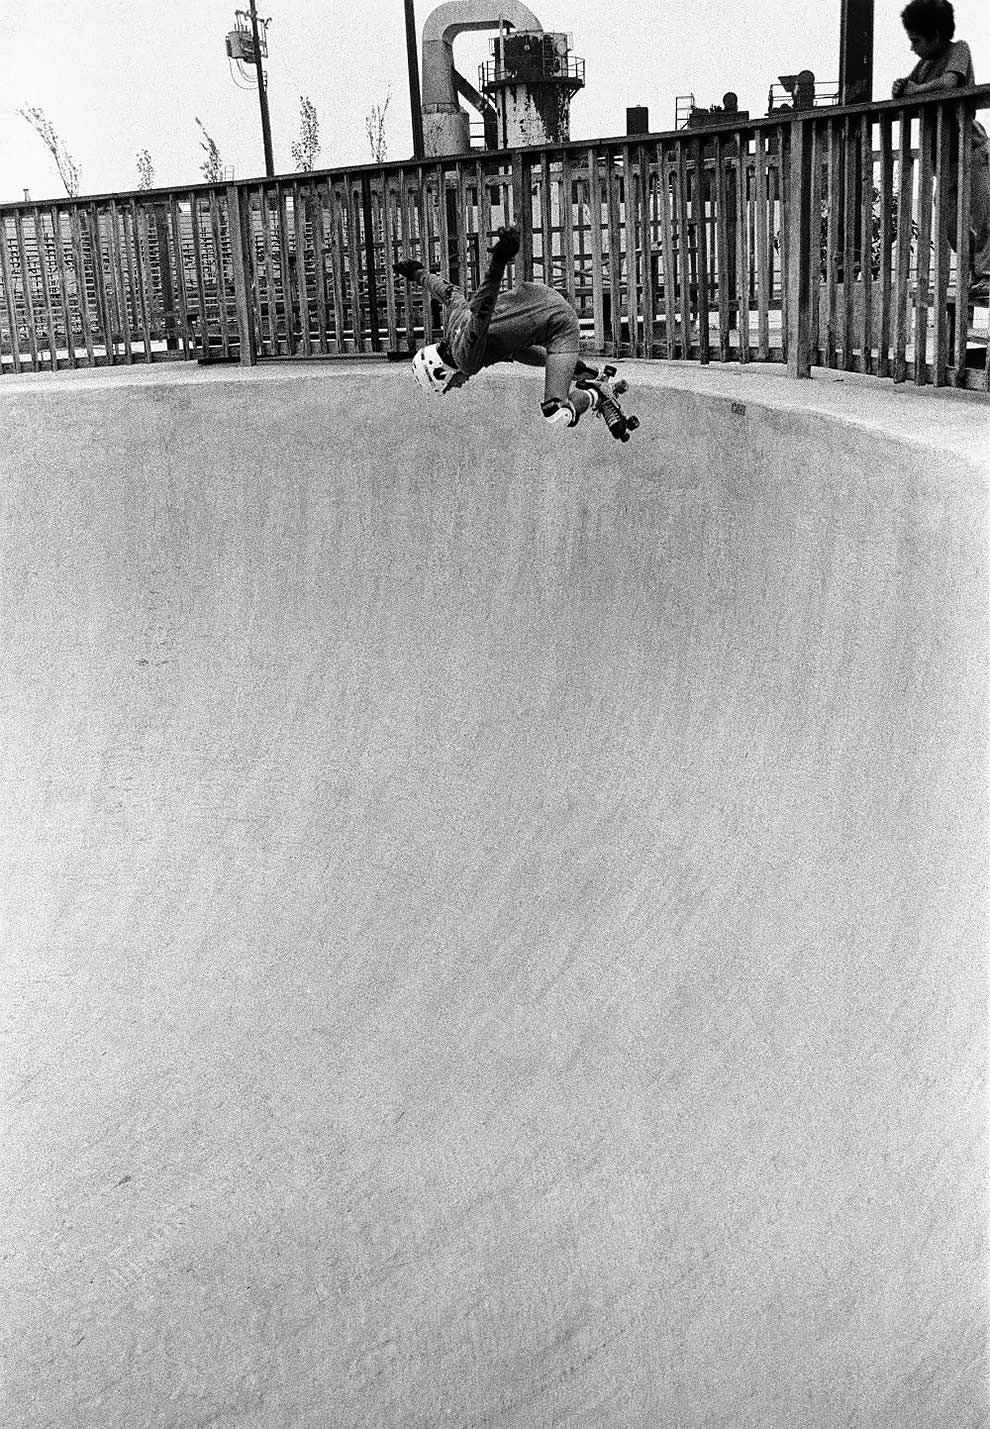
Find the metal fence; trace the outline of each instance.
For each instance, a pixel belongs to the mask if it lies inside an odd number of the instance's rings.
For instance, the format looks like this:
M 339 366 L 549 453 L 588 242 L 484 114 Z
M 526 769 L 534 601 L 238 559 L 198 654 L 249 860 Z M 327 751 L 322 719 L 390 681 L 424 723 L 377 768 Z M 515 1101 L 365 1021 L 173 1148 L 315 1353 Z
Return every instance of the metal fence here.
M 589 352 L 691 361 L 784 362 L 796 377 L 819 365 L 915 382 L 988 388 L 987 309 L 967 302 L 973 117 L 990 103 L 990 86 L 939 98 L 781 114 L 742 126 L 507 151 L 227 184 L 0 207 L 0 372 L 195 358 L 236 360 L 401 353 L 436 335 L 439 315 L 418 290 L 393 278 L 392 263 L 416 255 L 470 289 L 479 279 L 495 229 L 518 223 L 524 240 L 514 275 L 546 282 L 565 293 L 576 308 Z

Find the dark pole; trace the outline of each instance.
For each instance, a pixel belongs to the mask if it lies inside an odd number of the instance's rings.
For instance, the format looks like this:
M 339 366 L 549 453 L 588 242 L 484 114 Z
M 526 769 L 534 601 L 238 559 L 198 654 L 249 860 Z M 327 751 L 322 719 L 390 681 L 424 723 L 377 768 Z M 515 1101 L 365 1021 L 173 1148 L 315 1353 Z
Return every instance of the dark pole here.
M 249 0 L 253 43 L 261 112 L 261 117 L 265 159 L 266 176 L 270 179 L 274 177 L 274 166 L 265 74 L 262 62 L 259 27 L 256 11 L 256 0 Z
M 424 156 L 424 143 L 417 46 L 417 33 L 414 9 L 414 0 L 404 0 L 407 54 L 408 60 L 410 101 L 414 158 L 421 160 Z
M 839 104 L 846 105 L 871 102 L 872 98 L 874 31 L 874 0 L 842 0 L 840 35 L 840 81 Z

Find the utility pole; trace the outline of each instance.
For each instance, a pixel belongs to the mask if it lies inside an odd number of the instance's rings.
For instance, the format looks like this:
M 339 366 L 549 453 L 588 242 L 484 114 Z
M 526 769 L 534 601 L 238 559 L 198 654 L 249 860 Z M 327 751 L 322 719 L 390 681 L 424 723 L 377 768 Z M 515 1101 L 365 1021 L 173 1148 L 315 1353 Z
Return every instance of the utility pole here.
M 840 32 L 840 81 L 839 104 L 846 105 L 871 102 L 872 97 L 874 30 L 874 0 L 842 0 Z
M 424 155 L 424 141 L 417 47 L 417 34 L 413 0 L 404 0 L 407 55 L 409 76 L 409 87 L 414 159 L 422 159 Z
M 226 49 L 228 58 L 236 62 L 242 78 L 249 79 L 245 66 L 250 64 L 254 66 L 260 106 L 266 177 L 270 179 L 274 177 L 274 165 L 266 78 L 262 61 L 267 55 L 267 26 L 270 20 L 257 18 L 256 0 L 249 0 L 249 11 L 235 11 L 236 28 L 226 36 Z

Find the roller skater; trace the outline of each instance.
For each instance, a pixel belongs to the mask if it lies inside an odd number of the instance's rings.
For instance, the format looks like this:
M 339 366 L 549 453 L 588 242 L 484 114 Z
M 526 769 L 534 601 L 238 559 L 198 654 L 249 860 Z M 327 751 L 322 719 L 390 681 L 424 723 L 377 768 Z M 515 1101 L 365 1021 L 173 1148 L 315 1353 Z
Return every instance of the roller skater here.
M 413 357 L 413 372 L 423 391 L 441 395 L 464 385 L 470 376 L 498 362 L 516 362 L 545 369 L 545 385 L 541 411 L 549 424 L 573 427 L 588 410 L 601 414 L 617 437 L 616 425 L 632 426 L 636 419 L 625 419 L 615 400 L 615 387 L 579 355 L 580 332 L 576 313 L 564 297 L 544 284 L 524 281 L 505 293 L 499 292 L 505 270 L 520 250 L 519 232 L 514 228 L 500 228 L 481 286 L 470 299 L 457 287 L 412 258 L 394 264 L 395 275 L 420 284 L 444 309 L 443 337 L 439 342 L 423 346 Z

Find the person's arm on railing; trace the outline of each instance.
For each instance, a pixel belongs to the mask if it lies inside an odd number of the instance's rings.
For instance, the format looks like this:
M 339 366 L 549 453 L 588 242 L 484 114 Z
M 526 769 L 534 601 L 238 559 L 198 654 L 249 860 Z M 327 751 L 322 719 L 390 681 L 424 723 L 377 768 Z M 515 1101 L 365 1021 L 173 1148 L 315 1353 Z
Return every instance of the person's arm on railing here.
M 953 89 L 959 86 L 961 82 L 959 75 L 951 71 L 947 72 L 927 82 L 919 82 L 913 81 L 909 78 L 903 78 L 895 80 L 892 89 L 892 98 L 899 98 L 903 96 L 918 95 Z

